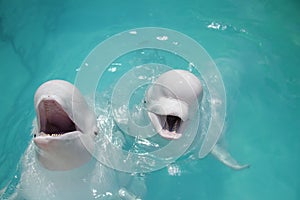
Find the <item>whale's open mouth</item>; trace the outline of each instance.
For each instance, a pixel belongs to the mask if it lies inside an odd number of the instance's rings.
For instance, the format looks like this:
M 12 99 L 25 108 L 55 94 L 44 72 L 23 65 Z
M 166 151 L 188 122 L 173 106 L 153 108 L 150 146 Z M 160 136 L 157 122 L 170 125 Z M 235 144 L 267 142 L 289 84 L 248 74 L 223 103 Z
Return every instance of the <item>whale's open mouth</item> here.
M 167 139 L 178 139 L 182 136 L 184 120 L 180 117 L 173 114 L 165 115 L 157 114 L 152 112 L 148 112 L 148 114 L 153 125 L 156 131 L 163 137 Z
M 182 122 L 181 118 L 177 116 L 169 115 L 160 115 L 159 117 L 161 122 L 162 128 L 162 129 L 170 132 L 174 132 L 178 133 Z
M 42 136 L 60 136 L 64 134 L 70 132 L 78 130 L 75 124 L 59 103 L 56 100 L 52 99 L 45 99 L 40 101 L 37 108 L 39 124 L 40 130 L 38 130 L 39 134 L 37 135 Z

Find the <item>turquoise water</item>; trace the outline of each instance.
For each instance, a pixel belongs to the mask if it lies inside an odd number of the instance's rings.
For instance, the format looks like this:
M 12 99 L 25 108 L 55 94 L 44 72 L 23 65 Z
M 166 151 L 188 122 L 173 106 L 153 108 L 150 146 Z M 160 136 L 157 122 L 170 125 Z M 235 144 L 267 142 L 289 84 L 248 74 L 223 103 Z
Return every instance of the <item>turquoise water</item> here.
M 178 169 L 176 174 L 169 173 L 167 168 L 146 175 L 147 193 L 143 199 L 300 199 L 300 182 L 299 178 L 300 156 L 299 134 L 300 126 L 299 116 L 300 112 L 300 31 L 299 2 L 278 0 L 272 1 L 200 1 L 184 1 L 177 3 L 173 1 L 60 1 L 17 1 L 1 0 L 0 5 L 0 41 L 1 79 L 0 124 L 2 132 L 0 136 L 0 189 L 9 184 L 13 187 L 18 179 L 18 162 L 31 141 L 31 125 L 34 117 L 33 96 L 37 87 L 46 80 L 58 78 L 74 82 L 78 68 L 86 56 L 99 42 L 119 32 L 137 27 L 156 26 L 174 29 L 188 35 L 198 41 L 209 53 L 217 65 L 222 75 L 227 93 L 226 147 L 240 162 L 252 164 L 249 169 L 237 172 L 227 168 L 210 156 L 202 160 L 181 159 L 173 165 Z

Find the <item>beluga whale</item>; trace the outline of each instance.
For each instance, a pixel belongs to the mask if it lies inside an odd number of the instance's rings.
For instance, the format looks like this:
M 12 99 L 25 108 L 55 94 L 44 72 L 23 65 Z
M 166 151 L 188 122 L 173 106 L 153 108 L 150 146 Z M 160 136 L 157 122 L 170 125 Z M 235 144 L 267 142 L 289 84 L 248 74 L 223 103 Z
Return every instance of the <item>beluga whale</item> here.
M 75 86 L 68 82 L 63 80 L 51 80 L 42 84 L 37 90 L 34 97 L 34 103 L 37 119 L 37 127 L 34 136 L 34 143 L 36 146 L 36 157 L 40 164 L 47 169 L 52 170 L 68 170 L 76 168 L 91 160 L 91 152 L 94 148 L 94 138 L 98 132 L 95 115 L 93 111 L 88 105 L 81 93 Z
M 189 72 L 182 70 L 172 70 L 162 74 L 155 82 L 147 91 L 145 99 L 145 102 L 147 106 L 148 115 L 156 131 L 163 137 L 167 139 L 179 139 L 182 135 L 188 123 L 194 115 L 198 100 L 202 98 L 202 86 L 198 78 Z
M 99 138 L 100 134 L 96 118 L 94 112 L 78 89 L 72 84 L 63 80 L 51 80 L 44 83 L 36 90 L 34 98 L 34 106 L 36 113 L 36 118 L 33 122 L 33 128 L 32 132 L 33 138 L 21 159 L 20 172 L 18 176 L 20 179 L 13 188 L 16 188 L 14 192 L 7 194 L 12 199 L 47 199 L 51 200 L 72 199 L 72 200 L 83 199 L 137 199 L 135 195 L 143 195 L 144 181 L 127 174 L 119 172 L 103 164 L 96 159 L 98 154 L 102 156 L 107 156 L 104 152 L 99 150 L 97 142 Z M 118 155 L 113 155 L 117 158 Z
M 194 119 L 198 109 L 198 105 L 200 105 L 203 97 L 203 88 L 201 82 L 195 75 L 188 71 L 184 70 L 176 70 L 178 69 L 168 71 L 160 75 L 146 91 L 144 101 L 149 118 L 154 129 L 163 138 L 169 140 L 179 140 L 188 128 Z M 249 167 L 249 165 L 241 165 L 224 149 L 219 141 L 215 141 L 216 143 L 210 152 L 213 155 L 220 161 L 231 168 L 237 170 Z M 198 129 L 197 135 L 202 134 Z M 201 143 L 196 145 L 201 146 Z M 205 139 L 202 144 L 206 142 Z

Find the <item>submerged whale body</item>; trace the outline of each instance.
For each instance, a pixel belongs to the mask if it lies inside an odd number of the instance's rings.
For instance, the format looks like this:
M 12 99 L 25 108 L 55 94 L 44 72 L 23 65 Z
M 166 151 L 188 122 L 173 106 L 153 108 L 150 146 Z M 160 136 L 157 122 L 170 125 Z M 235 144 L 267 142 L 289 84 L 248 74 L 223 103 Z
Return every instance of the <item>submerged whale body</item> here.
M 189 126 L 191 121 L 193 120 L 203 96 L 203 89 L 200 81 L 196 76 L 189 72 L 184 70 L 171 70 L 161 74 L 147 91 L 145 97 L 145 101 L 149 118 L 156 132 L 164 138 L 169 140 L 180 139 Z M 216 140 L 216 144 L 210 152 L 219 160 L 226 165 L 234 169 L 243 169 L 248 167 L 248 165 L 241 165 L 231 157 L 231 156 Z

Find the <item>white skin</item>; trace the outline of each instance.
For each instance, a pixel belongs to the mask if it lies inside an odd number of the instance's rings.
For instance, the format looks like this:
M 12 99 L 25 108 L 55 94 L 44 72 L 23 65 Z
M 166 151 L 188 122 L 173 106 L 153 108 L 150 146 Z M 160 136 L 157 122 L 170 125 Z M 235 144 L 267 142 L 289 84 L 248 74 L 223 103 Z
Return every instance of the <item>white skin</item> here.
M 187 125 L 189 120 L 193 117 L 194 111 L 198 105 L 202 98 L 202 92 L 203 94 L 202 86 L 198 78 L 191 73 L 187 71 L 181 70 L 171 70 L 161 75 L 147 91 L 145 99 L 149 117 L 156 131 L 163 137 L 167 139 L 179 139 L 184 131 L 184 127 Z
M 101 163 L 91 159 L 95 143 L 94 139 L 98 133 L 98 129 L 96 125 L 96 118 L 94 112 L 90 109 L 85 100 L 77 88 L 70 83 L 62 80 L 52 80 L 43 84 L 37 89 L 34 99 L 34 104 L 37 116 L 36 125 L 33 130 L 34 138 L 33 143 L 31 143 L 22 158 L 22 172 L 20 180 L 12 199 L 51 199 L 55 200 L 64 199 L 93 199 L 97 196 L 106 196 L 110 199 L 114 198 L 118 198 L 133 200 L 137 199 L 135 195 L 129 191 L 134 191 L 141 195 L 145 192 L 143 180 L 135 179 L 130 175 L 112 170 Z
M 61 80 L 52 80 L 41 85 L 37 90 L 34 97 L 34 104 L 37 116 L 37 129 L 35 135 L 34 142 L 37 148 L 36 151 L 37 158 L 42 166 L 50 170 L 68 170 L 79 167 L 87 162 L 91 159 L 91 153 L 94 148 L 94 138 L 97 133 L 96 118 L 94 112 L 89 107 L 78 89 L 68 82 Z
M 81 94 L 78 89 L 68 82 L 60 80 L 53 80 L 45 83 L 39 87 L 35 94 L 34 103 L 37 115 L 37 130 L 34 142 L 37 148 L 36 152 L 38 161 L 46 168 L 52 170 L 67 170 L 79 167 L 89 161 L 94 147 L 94 138 L 97 132 L 96 119 L 94 113 L 88 106 L 84 98 Z M 163 137 L 167 139 L 179 139 L 193 116 L 194 106 L 201 101 L 203 90 L 199 79 L 189 72 L 182 70 L 171 70 L 161 75 L 153 85 L 147 92 L 145 100 L 151 122 L 158 133 Z M 219 160 L 235 169 L 243 168 L 248 166 L 242 166 L 237 164 L 223 148 L 212 148 L 212 154 L 216 156 Z
M 203 93 L 201 82 L 196 76 L 189 72 L 184 70 L 171 70 L 158 77 L 158 78 L 148 90 L 145 97 L 145 102 L 150 120 L 156 132 L 164 138 L 171 140 L 176 139 L 180 139 L 185 130 L 189 125 L 190 120 L 192 120 L 198 106 L 202 99 Z M 216 158 L 226 165 L 237 170 L 249 167 L 249 165 L 241 165 L 231 157 L 231 155 L 223 148 L 218 143 L 212 148 L 211 152 Z

